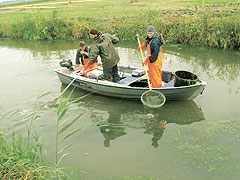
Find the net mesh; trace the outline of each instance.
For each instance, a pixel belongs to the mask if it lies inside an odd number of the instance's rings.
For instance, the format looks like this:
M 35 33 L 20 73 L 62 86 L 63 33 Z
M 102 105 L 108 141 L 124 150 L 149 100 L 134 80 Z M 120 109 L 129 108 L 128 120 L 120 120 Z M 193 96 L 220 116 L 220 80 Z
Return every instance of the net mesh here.
M 160 92 L 151 90 L 144 92 L 141 97 L 141 100 L 143 104 L 147 106 L 152 108 L 156 108 L 160 107 L 165 103 L 166 99 L 164 95 Z

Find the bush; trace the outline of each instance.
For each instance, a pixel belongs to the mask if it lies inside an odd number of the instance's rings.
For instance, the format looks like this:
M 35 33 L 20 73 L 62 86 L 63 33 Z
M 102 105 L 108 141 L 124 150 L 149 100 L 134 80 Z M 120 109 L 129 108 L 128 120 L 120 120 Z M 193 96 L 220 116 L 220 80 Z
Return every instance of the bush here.
M 240 48 L 240 18 L 234 18 L 231 16 L 213 17 L 207 14 L 194 17 L 176 17 L 166 18 L 160 17 L 153 12 L 149 12 L 150 15 L 137 14 L 133 16 L 126 16 L 107 18 L 83 18 L 81 17 L 73 19 L 68 19 L 60 18 L 55 10 L 50 17 L 44 17 L 40 15 L 37 15 L 33 17 L 25 17 L 24 21 L 13 24 L 0 24 L 0 37 L 17 39 L 38 40 L 61 40 L 82 39 L 89 38 L 88 32 L 93 27 L 101 31 L 116 34 L 121 41 L 131 42 L 136 40 L 136 34 L 139 34 L 141 38 L 146 37 L 146 28 L 149 24 L 153 24 L 157 30 L 157 34 L 162 36 L 167 42 L 214 47 L 227 49 Z

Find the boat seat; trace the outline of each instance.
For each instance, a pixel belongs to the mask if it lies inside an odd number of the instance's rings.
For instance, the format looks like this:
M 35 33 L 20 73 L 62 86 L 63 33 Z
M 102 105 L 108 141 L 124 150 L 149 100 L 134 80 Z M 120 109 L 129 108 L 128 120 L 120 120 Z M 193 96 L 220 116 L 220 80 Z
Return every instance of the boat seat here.
M 143 76 L 144 76 L 146 75 L 140 76 L 136 77 L 138 76 L 133 76 L 131 75 L 125 78 L 120 80 L 121 81 L 115 82 L 122 85 L 128 85 L 143 78 Z
M 167 83 L 164 84 L 162 88 L 169 87 L 174 87 L 174 79 L 173 79 Z

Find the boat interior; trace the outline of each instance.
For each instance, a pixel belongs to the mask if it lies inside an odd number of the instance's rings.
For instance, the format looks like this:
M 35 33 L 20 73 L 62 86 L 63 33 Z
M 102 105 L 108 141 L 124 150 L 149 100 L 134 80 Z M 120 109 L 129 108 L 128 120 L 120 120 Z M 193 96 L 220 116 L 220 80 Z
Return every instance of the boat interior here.
M 127 85 L 133 87 L 148 87 L 147 78 L 146 80 L 145 70 L 143 69 L 137 69 L 129 68 L 131 72 L 132 73 L 128 73 L 127 76 L 121 76 L 121 78 L 122 79 L 118 82 L 117 82 L 118 84 Z M 162 79 L 163 87 L 174 87 L 174 73 L 172 72 L 166 71 L 162 71 Z M 120 71 L 119 70 L 120 74 L 121 75 L 121 69 Z
M 135 87 L 148 87 L 148 85 L 146 77 L 144 68 L 135 68 L 127 66 L 127 67 L 122 66 L 118 66 L 119 70 L 120 81 L 116 82 L 118 84 L 126 86 Z M 174 73 L 172 72 L 166 71 L 162 71 L 162 79 L 163 87 L 174 87 Z M 98 67 L 97 69 L 90 71 L 86 76 L 92 79 L 102 80 L 103 78 L 103 72 L 102 67 Z M 65 69 L 61 69 L 61 72 L 68 74 L 72 73 L 76 74 L 80 73 L 81 69 L 74 70 L 63 68 Z

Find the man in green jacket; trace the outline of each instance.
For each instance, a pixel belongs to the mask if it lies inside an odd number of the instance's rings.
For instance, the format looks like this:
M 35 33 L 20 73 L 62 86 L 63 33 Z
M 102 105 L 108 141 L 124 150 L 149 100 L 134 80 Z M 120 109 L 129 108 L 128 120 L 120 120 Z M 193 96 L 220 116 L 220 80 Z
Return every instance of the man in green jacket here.
M 118 38 L 109 34 L 103 34 L 95 29 L 91 29 L 93 30 L 90 30 L 90 37 L 95 41 L 92 47 L 89 55 L 89 59 L 90 59 L 88 63 L 84 68 L 85 70 L 90 65 L 96 62 L 98 55 L 102 58 L 101 59 L 103 66 L 103 71 L 104 79 L 110 81 L 116 82 L 120 80 L 118 73 L 118 69 L 117 64 L 119 62 L 120 58 L 116 50 L 112 44 L 116 44 L 119 40 Z

